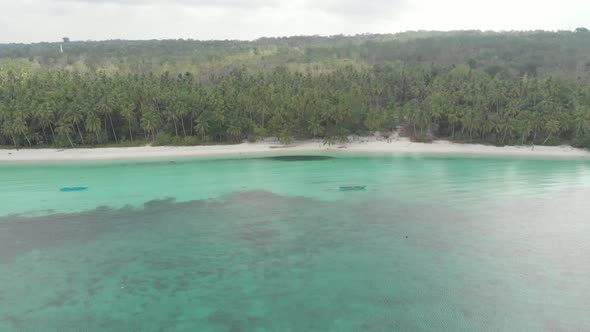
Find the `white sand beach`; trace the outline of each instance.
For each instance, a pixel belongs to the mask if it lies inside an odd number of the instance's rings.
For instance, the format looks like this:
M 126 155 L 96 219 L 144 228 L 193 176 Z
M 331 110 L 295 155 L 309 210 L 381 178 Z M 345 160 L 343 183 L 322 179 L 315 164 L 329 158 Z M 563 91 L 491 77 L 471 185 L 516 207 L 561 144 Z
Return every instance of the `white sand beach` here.
M 316 153 L 328 152 L 333 153 L 367 153 L 390 154 L 426 154 L 502 156 L 553 158 L 570 158 L 575 159 L 590 158 L 590 152 L 568 146 L 549 147 L 545 146 L 510 146 L 500 147 L 476 144 L 460 144 L 447 141 L 436 141 L 432 143 L 413 143 L 406 139 L 390 142 L 382 141 L 372 138 L 361 138 L 346 144 L 324 145 L 321 140 L 302 141 L 286 146 L 267 140 L 263 142 L 228 145 L 195 146 L 185 147 L 154 147 L 150 146 L 138 147 L 75 149 L 8 149 L 0 150 L 0 163 L 21 162 L 47 162 L 120 160 L 157 159 L 189 157 L 213 157 L 249 155 L 265 155 Z

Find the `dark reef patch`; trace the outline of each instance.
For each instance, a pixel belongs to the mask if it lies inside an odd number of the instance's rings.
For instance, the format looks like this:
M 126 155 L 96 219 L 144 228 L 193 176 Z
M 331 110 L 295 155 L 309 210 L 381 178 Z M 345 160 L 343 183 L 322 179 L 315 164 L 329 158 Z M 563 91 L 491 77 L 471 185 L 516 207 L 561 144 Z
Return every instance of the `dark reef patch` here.
M 323 161 L 328 160 L 335 159 L 334 157 L 317 155 L 294 155 L 292 156 L 276 156 L 261 158 L 262 159 L 290 162 L 307 161 Z

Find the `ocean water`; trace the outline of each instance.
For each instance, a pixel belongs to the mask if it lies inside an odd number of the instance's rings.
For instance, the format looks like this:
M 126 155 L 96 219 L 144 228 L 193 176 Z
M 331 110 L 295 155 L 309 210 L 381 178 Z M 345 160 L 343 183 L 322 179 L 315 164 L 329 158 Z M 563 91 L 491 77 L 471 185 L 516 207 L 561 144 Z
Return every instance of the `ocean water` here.
M 590 162 L 583 160 L 554 160 L 428 156 L 316 155 L 307 157 L 214 159 L 0 166 L 0 331 L 590 331 Z M 367 185 L 365 191 L 341 192 L 340 185 Z M 60 187 L 89 186 L 87 191 L 63 193 Z

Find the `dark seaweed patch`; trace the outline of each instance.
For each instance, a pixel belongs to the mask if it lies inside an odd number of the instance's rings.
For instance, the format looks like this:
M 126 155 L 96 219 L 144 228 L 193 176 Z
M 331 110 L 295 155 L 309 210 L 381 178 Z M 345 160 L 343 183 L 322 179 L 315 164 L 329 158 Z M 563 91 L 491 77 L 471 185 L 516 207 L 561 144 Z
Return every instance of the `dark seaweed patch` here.
M 305 155 L 297 155 L 295 156 L 277 156 L 262 158 L 265 159 L 279 161 L 291 162 L 304 161 L 322 161 L 327 160 L 334 159 L 334 157 L 327 156 Z

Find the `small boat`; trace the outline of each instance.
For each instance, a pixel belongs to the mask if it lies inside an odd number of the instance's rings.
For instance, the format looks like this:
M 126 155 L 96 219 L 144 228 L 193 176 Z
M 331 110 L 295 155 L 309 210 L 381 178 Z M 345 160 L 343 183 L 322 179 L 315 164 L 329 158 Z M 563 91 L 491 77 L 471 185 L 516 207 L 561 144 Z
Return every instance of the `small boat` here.
M 89 190 L 87 186 L 80 186 L 78 187 L 65 187 L 60 189 L 61 192 L 73 192 Z
M 358 191 L 365 190 L 367 186 L 341 186 L 338 188 L 342 191 Z

